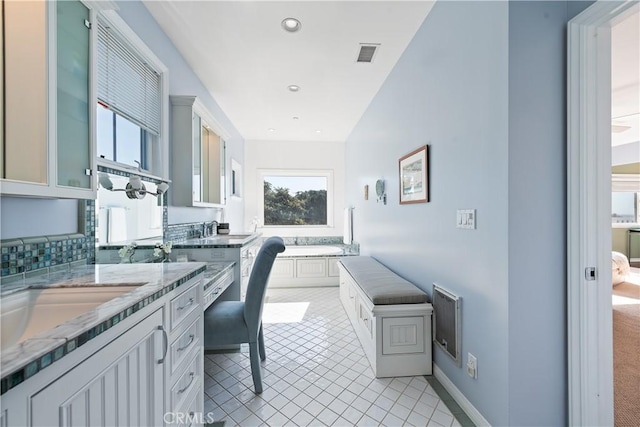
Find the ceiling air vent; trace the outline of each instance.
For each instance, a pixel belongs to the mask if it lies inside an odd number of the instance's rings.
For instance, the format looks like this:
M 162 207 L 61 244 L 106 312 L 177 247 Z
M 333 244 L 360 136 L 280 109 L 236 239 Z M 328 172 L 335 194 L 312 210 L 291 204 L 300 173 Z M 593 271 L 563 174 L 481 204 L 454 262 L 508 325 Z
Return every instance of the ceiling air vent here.
M 355 62 L 362 63 L 371 63 L 380 44 L 360 44 L 360 49 L 358 55 L 357 61 Z

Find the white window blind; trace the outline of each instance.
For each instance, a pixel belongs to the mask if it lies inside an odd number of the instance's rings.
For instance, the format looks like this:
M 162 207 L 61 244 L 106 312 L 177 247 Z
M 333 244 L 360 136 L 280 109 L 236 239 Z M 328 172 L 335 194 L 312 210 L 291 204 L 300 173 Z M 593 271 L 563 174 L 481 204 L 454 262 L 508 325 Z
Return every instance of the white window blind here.
M 98 75 L 97 92 L 98 99 L 110 109 L 135 123 L 155 135 L 159 135 L 161 126 L 161 86 L 160 75 L 151 68 L 132 50 L 118 33 L 111 29 L 107 23 L 99 19 L 98 24 L 97 59 L 97 71 Z

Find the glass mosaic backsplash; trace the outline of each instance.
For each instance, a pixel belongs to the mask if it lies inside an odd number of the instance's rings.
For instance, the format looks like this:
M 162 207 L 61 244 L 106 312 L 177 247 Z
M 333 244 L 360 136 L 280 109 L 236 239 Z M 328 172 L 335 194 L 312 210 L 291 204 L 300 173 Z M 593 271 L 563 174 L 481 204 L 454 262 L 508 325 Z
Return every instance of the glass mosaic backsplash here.
M 2 264 L 1 275 L 2 279 L 14 278 L 20 278 L 32 272 L 45 273 L 51 268 L 63 268 L 79 261 L 90 264 L 94 263 L 95 259 L 95 202 L 91 200 L 79 202 L 79 233 L 71 234 L 32 237 L 17 239 L 0 240 L 0 248 Z
M 6 276 L 18 274 L 81 260 L 86 260 L 88 256 L 87 245 L 87 238 L 81 234 L 64 235 L 17 239 L 5 240 L 1 241 L 2 271 L 1 276 Z
M 187 223 L 172 225 L 166 225 L 164 233 L 164 241 L 179 242 L 194 238 L 198 238 L 205 237 L 216 234 L 215 222 L 211 221 L 212 222 L 201 222 Z

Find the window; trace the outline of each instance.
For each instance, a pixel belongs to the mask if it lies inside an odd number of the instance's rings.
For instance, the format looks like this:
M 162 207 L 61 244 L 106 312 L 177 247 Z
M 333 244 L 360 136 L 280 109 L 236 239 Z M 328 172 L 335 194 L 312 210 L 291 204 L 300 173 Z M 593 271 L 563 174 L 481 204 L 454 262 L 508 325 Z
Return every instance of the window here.
M 331 221 L 332 191 L 332 175 L 330 171 L 261 171 L 263 190 L 262 195 L 263 207 L 262 212 L 264 226 L 329 226 Z
M 611 206 L 612 218 L 612 224 L 640 224 L 640 175 L 636 174 L 612 174 L 612 202 Z
M 99 102 L 97 109 L 97 133 L 98 155 L 99 157 L 125 164 L 135 166 L 138 162 L 143 169 L 149 169 L 147 155 L 149 144 L 154 142 L 155 136 L 139 126 L 114 112 L 108 109 L 108 107 Z
M 118 16 L 107 11 L 98 17 L 96 50 L 97 54 L 97 95 L 98 99 L 96 119 L 98 157 L 127 165 L 138 166 L 160 176 L 166 175 L 166 141 L 162 141 L 167 129 L 167 111 L 163 107 L 167 100 L 167 69 L 122 20 Z
M 612 223 L 617 224 L 630 223 L 635 224 L 640 222 L 638 215 L 639 211 L 640 193 L 630 192 L 612 192 Z

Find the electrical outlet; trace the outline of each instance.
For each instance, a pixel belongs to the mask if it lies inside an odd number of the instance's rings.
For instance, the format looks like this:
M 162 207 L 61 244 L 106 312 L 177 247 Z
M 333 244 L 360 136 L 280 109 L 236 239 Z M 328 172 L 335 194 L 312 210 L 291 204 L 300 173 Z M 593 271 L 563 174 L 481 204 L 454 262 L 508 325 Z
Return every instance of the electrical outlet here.
M 467 374 L 472 378 L 476 379 L 478 374 L 477 369 L 477 358 L 470 353 L 468 353 L 467 366 Z

